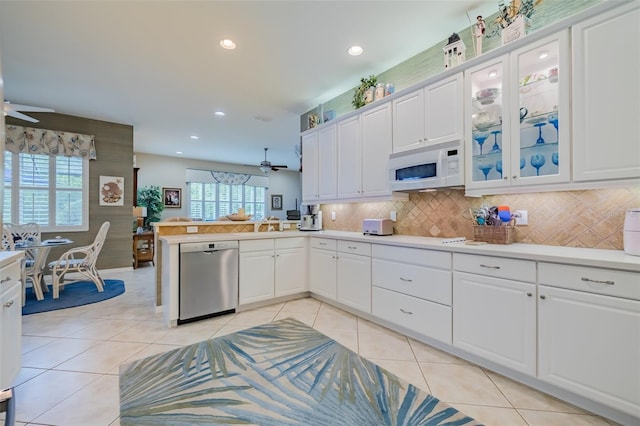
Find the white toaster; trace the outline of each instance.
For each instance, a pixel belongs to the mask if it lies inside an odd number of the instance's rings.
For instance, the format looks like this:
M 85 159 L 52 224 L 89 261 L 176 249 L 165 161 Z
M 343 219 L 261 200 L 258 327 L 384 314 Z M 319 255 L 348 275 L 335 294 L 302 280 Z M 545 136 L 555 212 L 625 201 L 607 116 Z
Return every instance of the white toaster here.
M 362 224 L 363 234 L 368 235 L 393 235 L 393 222 L 389 219 L 364 219 Z

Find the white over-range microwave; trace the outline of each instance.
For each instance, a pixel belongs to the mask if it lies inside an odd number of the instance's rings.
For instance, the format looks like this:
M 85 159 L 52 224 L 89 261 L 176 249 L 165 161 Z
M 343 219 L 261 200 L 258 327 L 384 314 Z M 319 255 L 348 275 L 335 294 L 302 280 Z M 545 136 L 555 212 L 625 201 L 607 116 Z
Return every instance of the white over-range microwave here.
M 464 161 L 462 141 L 452 141 L 391 154 L 388 163 L 388 172 L 391 191 L 416 191 L 460 186 L 464 186 Z

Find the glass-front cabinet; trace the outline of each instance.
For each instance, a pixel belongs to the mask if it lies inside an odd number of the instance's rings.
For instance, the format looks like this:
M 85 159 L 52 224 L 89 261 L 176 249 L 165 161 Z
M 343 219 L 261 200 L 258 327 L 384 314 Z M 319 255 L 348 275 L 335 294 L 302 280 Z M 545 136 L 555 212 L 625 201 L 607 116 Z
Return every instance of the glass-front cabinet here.
M 568 123 L 569 107 L 568 58 L 568 34 L 564 32 L 542 40 L 466 71 L 465 79 L 467 98 L 466 134 L 471 136 L 467 143 L 467 167 L 466 180 L 467 192 L 472 195 L 486 193 L 508 187 L 569 182 L 569 153 Z

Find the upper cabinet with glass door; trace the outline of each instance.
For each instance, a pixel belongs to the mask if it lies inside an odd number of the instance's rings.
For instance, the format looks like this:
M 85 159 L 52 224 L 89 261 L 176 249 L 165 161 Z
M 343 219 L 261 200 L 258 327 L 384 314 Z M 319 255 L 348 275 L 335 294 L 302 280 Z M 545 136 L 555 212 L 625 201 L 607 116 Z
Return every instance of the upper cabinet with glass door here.
M 569 181 L 570 168 L 568 127 L 569 105 L 568 63 L 568 38 L 566 31 L 516 50 L 492 63 L 468 70 L 467 83 L 471 115 L 468 119 L 468 134 L 472 134 L 472 148 L 468 164 L 467 192 L 471 195 L 512 191 L 517 187 L 533 185 L 565 183 Z

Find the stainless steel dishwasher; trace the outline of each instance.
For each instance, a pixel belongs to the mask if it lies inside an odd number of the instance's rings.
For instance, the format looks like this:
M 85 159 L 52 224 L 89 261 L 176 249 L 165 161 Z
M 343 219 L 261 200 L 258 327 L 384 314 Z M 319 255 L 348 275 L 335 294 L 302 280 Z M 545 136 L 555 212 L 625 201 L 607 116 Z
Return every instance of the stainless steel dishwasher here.
M 219 242 L 208 242 L 184 243 L 180 244 L 180 264 L 179 307 L 178 324 L 213 315 L 234 312 L 238 304 L 238 241 L 221 241 Z

